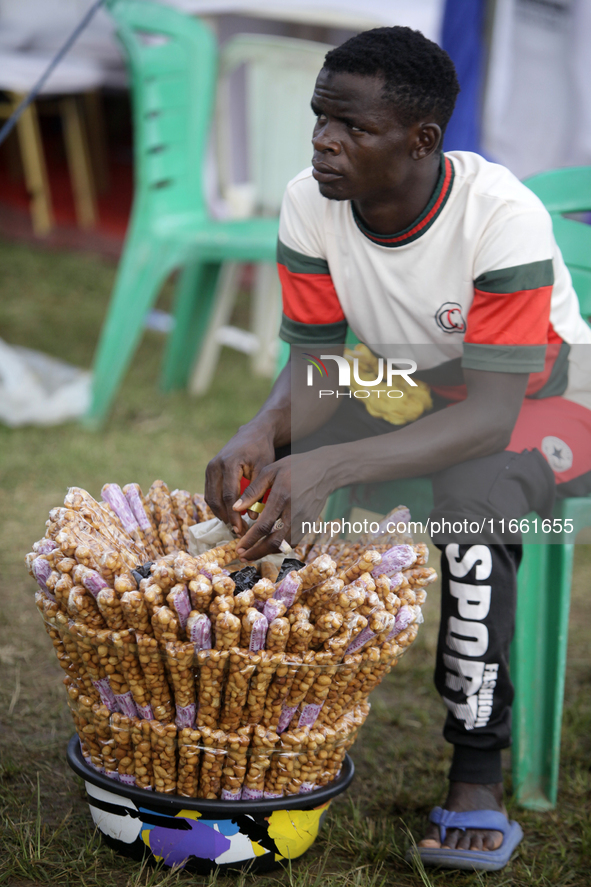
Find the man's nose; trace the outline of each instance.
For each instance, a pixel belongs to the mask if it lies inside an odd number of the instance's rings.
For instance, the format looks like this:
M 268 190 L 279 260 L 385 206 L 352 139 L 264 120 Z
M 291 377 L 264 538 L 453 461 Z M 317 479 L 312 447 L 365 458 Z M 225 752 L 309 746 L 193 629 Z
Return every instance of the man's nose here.
M 317 123 L 314 129 L 312 139 L 312 143 L 315 151 L 321 153 L 329 152 L 335 154 L 339 154 L 341 150 L 340 142 L 338 139 L 334 123 L 329 121 L 323 124 Z

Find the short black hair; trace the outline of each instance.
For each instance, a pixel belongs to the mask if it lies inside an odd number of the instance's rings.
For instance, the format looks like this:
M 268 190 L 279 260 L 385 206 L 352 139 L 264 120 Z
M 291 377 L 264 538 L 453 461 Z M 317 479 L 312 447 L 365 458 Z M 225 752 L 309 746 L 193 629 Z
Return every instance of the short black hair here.
M 456 99 L 460 89 L 454 65 L 449 55 L 435 43 L 427 39 L 421 32 L 407 27 L 397 26 L 377 28 L 359 33 L 326 54 L 323 68 L 331 72 L 358 74 L 364 76 L 384 76 L 384 98 L 394 105 L 401 123 L 407 126 L 429 117 L 440 126 L 443 133 L 454 109 Z

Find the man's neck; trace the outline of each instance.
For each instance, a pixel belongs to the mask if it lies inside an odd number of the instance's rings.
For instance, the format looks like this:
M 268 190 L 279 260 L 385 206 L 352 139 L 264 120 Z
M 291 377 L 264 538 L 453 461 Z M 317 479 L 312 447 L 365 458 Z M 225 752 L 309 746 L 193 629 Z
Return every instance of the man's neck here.
M 375 198 L 370 198 L 353 201 L 356 212 L 368 229 L 378 234 L 394 234 L 407 228 L 418 218 L 428 204 L 435 189 L 440 171 L 440 155 L 436 155 L 428 168 L 419 168 L 399 189 L 389 191 Z

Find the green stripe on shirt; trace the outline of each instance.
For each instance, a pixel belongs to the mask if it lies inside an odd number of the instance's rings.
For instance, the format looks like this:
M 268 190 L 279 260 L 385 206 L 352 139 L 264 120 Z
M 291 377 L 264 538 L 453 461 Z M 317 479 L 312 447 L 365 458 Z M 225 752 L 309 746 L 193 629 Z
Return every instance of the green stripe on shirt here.
M 532 290 L 553 285 L 554 281 L 554 276 L 552 259 L 539 261 L 525 264 L 486 272 L 474 280 L 474 287 L 480 291 L 497 294 L 506 294 L 526 290 Z
M 278 239 L 277 246 L 277 262 L 285 267 L 292 273 L 315 274 L 330 274 L 328 263 L 323 258 L 310 257 L 300 253 L 287 246 Z
M 348 326 L 346 320 L 328 324 L 308 324 L 295 321 L 283 314 L 279 335 L 282 340 L 294 345 L 314 346 L 318 344 L 331 345 L 345 343 Z
M 501 345 L 468 343 L 464 342 L 463 349 L 463 355 L 461 364 L 463 368 L 495 372 L 518 373 L 530 373 L 544 371 L 546 349 L 546 345 Z

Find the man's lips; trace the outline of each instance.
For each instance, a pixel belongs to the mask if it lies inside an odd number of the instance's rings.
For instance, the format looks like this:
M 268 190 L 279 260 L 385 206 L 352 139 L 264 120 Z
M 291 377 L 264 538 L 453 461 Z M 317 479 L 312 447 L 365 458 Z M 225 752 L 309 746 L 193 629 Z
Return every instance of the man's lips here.
M 327 165 L 320 163 L 313 163 L 313 177 L 318 181 L 322 183 L 326 183 L 334 181 L 342 177 L 342 174 Z

